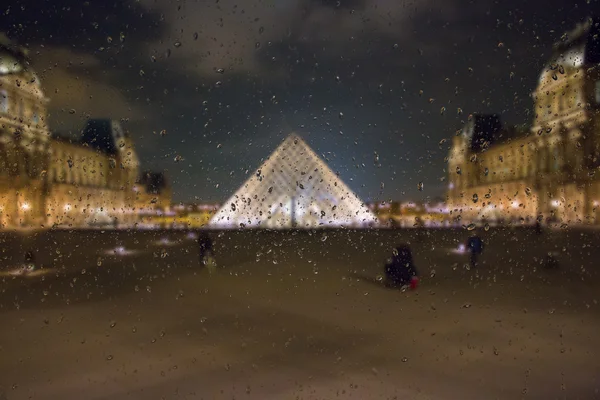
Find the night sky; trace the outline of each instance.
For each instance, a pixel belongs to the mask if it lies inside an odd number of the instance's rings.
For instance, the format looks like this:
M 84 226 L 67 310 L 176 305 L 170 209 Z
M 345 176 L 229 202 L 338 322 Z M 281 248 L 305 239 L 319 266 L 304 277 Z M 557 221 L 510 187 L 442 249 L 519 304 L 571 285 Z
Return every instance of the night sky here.
M 419 200 L 444 194 L 445 160 L 450 139 L 471 112 L 499 112 L 507 123 L 528 123 L 532 117 L 531 93 L 556 40 L 588 16 L 600 15 L 598 1 L 547 0 L 543 1 L 381 0 L 240 0 L 234 1 L 96 0 L 7 0 L 0 5 L 0 31 L 31 49 L 31 59 L 49 99 L 51 129 L 64 135 L 77 135 L 87 117 L 121 118 L 134 139 L 144 168 L 166 171 L 172 183 L 175 201 L 224 202 L 292 130 L 302 135 L 363 200 L 408 199 Z M 422 193 L 416 188 L 421 180 L 425 184 Z

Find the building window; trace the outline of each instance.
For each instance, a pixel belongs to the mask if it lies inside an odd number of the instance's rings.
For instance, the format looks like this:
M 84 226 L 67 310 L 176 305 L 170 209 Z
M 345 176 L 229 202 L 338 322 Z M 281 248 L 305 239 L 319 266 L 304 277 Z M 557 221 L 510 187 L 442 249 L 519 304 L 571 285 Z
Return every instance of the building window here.
M 595 100 L 597 104 L 600 104 L 600 81 L 596 81 L 595 84 Z
M 0 113 L 8 113 L 9 109 L 9 102 L 8 95 L 6 90 L 0 90 Z

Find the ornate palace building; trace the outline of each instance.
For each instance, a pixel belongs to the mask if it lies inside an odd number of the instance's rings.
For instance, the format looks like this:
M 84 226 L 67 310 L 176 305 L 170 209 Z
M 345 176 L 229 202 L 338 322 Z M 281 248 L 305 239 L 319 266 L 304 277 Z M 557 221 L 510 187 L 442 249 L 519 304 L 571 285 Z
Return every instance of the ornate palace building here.
M 47 124 L 47 99 L 44 95 L 38 77 L 28 66 L 27 51 L 15 46 L 0 34 L 0 228 L 69 226 L 77 227 L 111 223 L 129 225 L 137 221 L 138 210 L 160 207 L 168 207 L 170 200 L 166 184 L 161 186 L 161 193 L 147 191 L 148 186 L 143 177 L 141 185 L 137 183 L 139 165 L 132 140 L 117 121 L 105 120 L 89 120 L 78 140 L 70 140 L 52 135 Z
M 472 115 L 465 126 L 454 138 L 448 159 L 449 175 L 448 206 L 455 217 L 460 216 L 463 221 L 504 219 L 532 223 L 537 219 L 541 219 L 573 224 L 600 222 L 600 170 L 600 49 L 600 29 L 598 23 L 590 20 L 564 36 L 555 46 L 553 55 L 540 76 L 538 85 L 534 93 L 534 118 L 530 129 L 505 128 L 497 115 Z

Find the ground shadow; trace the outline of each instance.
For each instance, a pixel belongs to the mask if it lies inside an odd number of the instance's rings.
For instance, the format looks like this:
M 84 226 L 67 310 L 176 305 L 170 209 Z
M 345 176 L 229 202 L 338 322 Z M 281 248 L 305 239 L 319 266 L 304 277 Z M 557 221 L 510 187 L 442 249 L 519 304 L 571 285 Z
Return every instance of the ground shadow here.
M 403 291 L 398 285 L 394 285 L 390 283 L 384 278 L 380 278 L 367 275 L 363 273 L 352 272 L 348 275 L 352 278 L 368 284 L 376 286 L 384 289 L 396 291 Z

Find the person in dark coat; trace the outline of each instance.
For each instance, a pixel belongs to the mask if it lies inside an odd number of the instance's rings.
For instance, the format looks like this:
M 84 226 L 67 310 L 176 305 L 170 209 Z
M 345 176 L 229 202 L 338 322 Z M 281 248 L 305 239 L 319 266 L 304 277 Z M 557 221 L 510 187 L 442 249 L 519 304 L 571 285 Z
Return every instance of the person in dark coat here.
M 24 259 L 24 267 L 25 271 L 29 271 L 29 272 L 33 271 L 37 269 L 36 262 L 36 258 L 34 252 L 30 250 L 29 250 L 25 252 Z
M 483 241 L 480 237 L 474 234 L 468 239 L 467 247 L 470 252 L 470 263 L 473 268 L 477 266 L 479 256 L 480 256 L 483 250 Z
M 202 233 L 198 236 L 199 254 L 200 260 L 204 265 L 206 257 L 206 256 L 212 254 L 212 241 L 208 235 L 204 233 Z
M 388 262 L 385 267 L 385 273 L 388 282 L 394 286 L 399 286 L 401 287 L 410 285 L 412 288 L 416 288 L 418 281 L 418 275 L 412 256 L 410 248 L 405 244 L 394 249 L 393 256 Z
M 539 220 L 535 222 L 535 233 L 539 235 L 543 234 L 542 233 L 542 226 Z

